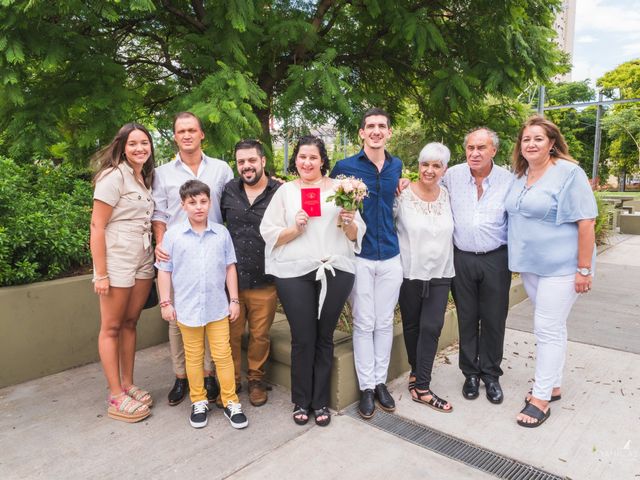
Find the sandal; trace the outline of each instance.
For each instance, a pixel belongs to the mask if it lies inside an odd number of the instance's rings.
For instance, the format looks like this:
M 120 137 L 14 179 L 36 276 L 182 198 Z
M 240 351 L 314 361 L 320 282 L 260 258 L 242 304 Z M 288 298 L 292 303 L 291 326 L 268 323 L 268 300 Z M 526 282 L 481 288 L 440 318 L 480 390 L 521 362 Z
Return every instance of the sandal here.
M 115 396 L 109 394 L 108 401 L 108 410 L 107 414 L 111 418 L 129 423 L 134 423 L 142 420 L 148 417 L 151 412 L 147 406 L 129 396 L 124 391 L 120 394 Z
M 134 385 L 132 385 L 127 388 L 123 390 L 127 395 L 148 407 L 153 407 L 153 400 L 150 393 Z
M 293 419 L 296 424 L 301 425 L 306 425 L 309 419 L 309 410 L 300 406 L 296 404 L 294 407 L 293 415 Z
M 517 420 L 518 425 L 528 428 L 535 428 L 539 426 L 546 421 L 549 417 L 551 413 L 550 407 L 548 408 L 546 413 L 541 410 L 536 406 L 528 402 L 520 413 L 524 414 L 536 420 L 536 422 L 525 422 L 521 420 Z
M 449 402 L 445 400 L 440 398 L 434 393 L 428 389 L 425 391 L 419 391 L 418 389 L 414 389 L 412 393 L 415 393 L 416 397 L 412 395 L 412 400 L 416 402 L 424 404 L 440 412 L 445 413 L 450 413 L 453 409 Z M 432 396 L 428 401 L 423 398 L 427 396 Z M 447 404 L 450 408 L 446 409 Z
M 410 372 L 409 376 L 408 387 L 409 392 L 412 392 L 415 388 L 416 380 L 416 376 L 414 372 Z
M 314 414 L 315 420 L 316 425 L 323 427 L 329 425 L 331 418 L 331 414 L 328 408 L 326 406 L 319 409 L 314 410 Z M 319 417 L 325 417 L 322 419 Z
M 549 400 L 549 402 L 553 402 L 556 401 L 561 400 L 562 396 L 561 394 L 557 395 L 552 395 Z M 530 402 L 530 398 L 532 395 L 532 391 L 531 389 L 528 393 L 528 399 L 526 396 L 524 400 L 525 404 L 529 404 Z

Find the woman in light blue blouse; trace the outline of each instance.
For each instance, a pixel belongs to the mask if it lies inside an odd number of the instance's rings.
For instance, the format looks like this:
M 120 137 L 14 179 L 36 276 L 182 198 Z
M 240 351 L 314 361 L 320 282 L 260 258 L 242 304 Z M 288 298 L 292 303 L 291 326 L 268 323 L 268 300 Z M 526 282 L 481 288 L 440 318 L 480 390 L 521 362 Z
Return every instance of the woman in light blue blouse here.
M 578 294 L 590 292 L 592 281 L 592 269 L 595 259 L 595 241 L 594 226 L 597 209 L 595 199 L 585 172 L 569 154 L 566 142 L 556 125 L 542 117 L 536 116 L 529 119 L 520 131 L 513 154 L 513 168 L 515 179 L 505 200 L 509 217 L 508 236 L 509 262 L 510 270 L 521 274 L 524 286 L 534 306 L 534 332 L 536 339 L 536 365 L 534 386 L 525 399 L 525 407 L 516 418 L 520 426 L 532 428 L 541 425 L 551 414 L 549 403 L 561 399 L 561 383 L 566 351 L 567 337 L 566 321 Z

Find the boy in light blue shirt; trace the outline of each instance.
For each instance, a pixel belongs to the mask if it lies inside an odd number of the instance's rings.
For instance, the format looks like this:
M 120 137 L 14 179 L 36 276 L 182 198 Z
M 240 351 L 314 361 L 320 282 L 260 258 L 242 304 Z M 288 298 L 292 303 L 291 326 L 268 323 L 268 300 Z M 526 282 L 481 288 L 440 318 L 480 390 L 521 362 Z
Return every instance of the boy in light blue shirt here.
M 186 220 L 169 228 L 163 237 L 163 248 L 169 255 L 169 260 L 155 263 L 158 270 L 158 285 L 162 318 L 167 321 L 176 320 L 182 334 L 185 348 L 185 362 L 192 404 L 190 423 L 194 428 L 201 428 L 207 425 L 208 402 L 203 377 L 203 360 L 205 335 L 209 342 L 212 358 L 216 364 L 224 410 L 224 414 L 234 428 L 245 428 L 248 424 L 235 390 L 235 376 L 230 344 L 229 323 L 235 321 L 239 314 L 238 285 L 235 253 L 230 235 L 225 226 L 207 221 L 210 204 L 210 188 L 200 180 L 190 180 L 180 187 L 181 206 L 188 216 Z M 225 284 L 230 295 L 228 300 L 225 290 Z M 171 298 L 172 287 L 174 294 L 173 302 Z

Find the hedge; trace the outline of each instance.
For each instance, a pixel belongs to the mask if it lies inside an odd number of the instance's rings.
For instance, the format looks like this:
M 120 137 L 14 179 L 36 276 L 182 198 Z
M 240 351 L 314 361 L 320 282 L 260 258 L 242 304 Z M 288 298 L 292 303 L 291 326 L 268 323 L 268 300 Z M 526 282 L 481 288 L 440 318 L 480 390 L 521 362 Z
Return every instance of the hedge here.
M 17 164 L 11 159 L 0 157 L 0 286 L 16 285 L 57 278 L 88 269 L 91 263 L 89 247 L 89 225 L 91 212 L 92 190 L 90 173 L 65 164 L 55 165 L 51 163 Z

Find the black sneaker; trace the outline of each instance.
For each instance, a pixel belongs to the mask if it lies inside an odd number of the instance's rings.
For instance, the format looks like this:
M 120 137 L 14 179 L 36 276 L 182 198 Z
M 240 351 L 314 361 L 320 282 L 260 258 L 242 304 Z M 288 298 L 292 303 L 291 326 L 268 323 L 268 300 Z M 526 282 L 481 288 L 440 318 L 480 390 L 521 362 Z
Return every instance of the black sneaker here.
M 224 414 L 226 418 L 228 418 L 233 428 L 240 429 L 244 428 L 248 426 L 248 420 L 242 411 L 241 404 L 228 401 L 227 405 L 224 409 Z
M 207 416 L 209 408 L 208 407 L 208 400 L 199 401 L 192 404 L 190 419 L 190 423 L 192 427 L 197 428 L 204 428 L 207 424 Z

